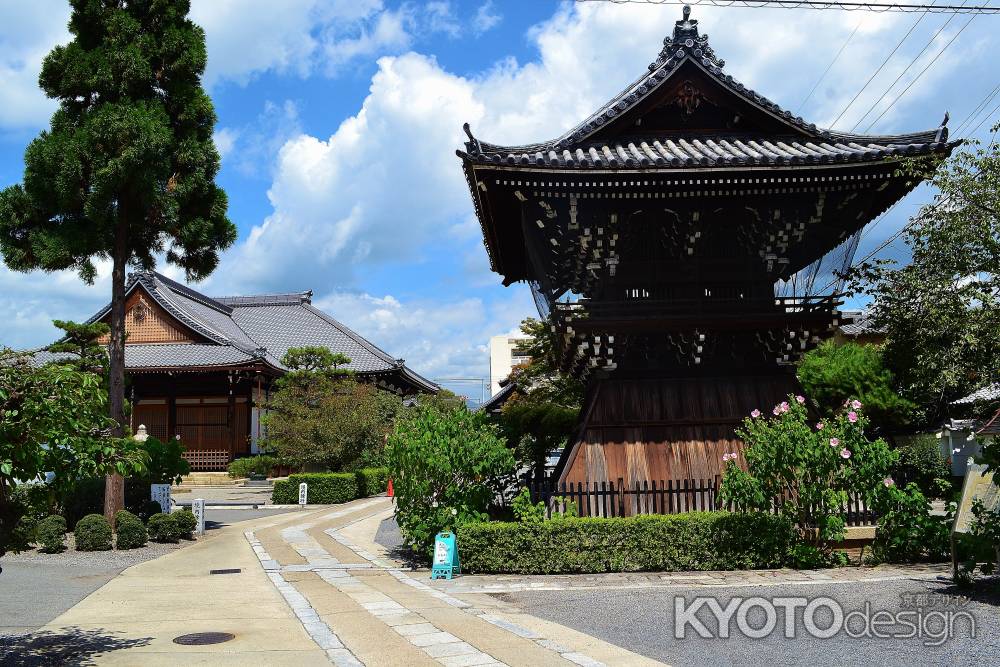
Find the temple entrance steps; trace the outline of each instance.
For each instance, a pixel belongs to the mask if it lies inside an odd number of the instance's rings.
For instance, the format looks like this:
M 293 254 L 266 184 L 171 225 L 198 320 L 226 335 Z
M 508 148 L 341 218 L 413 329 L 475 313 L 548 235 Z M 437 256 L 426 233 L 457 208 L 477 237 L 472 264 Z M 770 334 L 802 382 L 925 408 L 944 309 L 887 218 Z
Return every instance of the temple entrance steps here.
M 232 478 L 225 472 L 193 472 L 183 477 L 179 487 L 204 486 L 237 486 L 242 484 L 242 480 L 237 480 Z

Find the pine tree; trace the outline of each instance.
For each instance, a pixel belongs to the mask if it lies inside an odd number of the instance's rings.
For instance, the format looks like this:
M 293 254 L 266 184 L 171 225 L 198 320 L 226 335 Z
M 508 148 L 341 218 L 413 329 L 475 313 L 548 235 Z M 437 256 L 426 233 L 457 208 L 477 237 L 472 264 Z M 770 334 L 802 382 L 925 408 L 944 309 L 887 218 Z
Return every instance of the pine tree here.
M 220 160 L 212 139 L 215 116 L 212 102 L 199 83 L 206 64 L 204 31 L 188 19 L 189 0 L 71 0 L 70 44 L 56 47 L 44 60 L 39 82 L 46 95 L 60 102 L 49 126 L 26 149 L 24 182 L 0 191 L 0 249 L 9 268 L 20 271 L 76 269 L 88 284 L 96 277 L 94 259 L 112 259 L 112 288 L 109 357 L 109 406 L 118 437 L 124 433 L 124 396 L 125 284 L 127 267 L 154 268 L 156 255 L 164 254 L 167 261 L 184 268 L 189 281 L 203 278 L 216 268 L 219 252 L 236 241 L 236 229 L 228 219 L 226 194 L 214 183 Z M 123 502 L 122 478 L 113 476 L 107 486 L 105 512 L 110 521 Z

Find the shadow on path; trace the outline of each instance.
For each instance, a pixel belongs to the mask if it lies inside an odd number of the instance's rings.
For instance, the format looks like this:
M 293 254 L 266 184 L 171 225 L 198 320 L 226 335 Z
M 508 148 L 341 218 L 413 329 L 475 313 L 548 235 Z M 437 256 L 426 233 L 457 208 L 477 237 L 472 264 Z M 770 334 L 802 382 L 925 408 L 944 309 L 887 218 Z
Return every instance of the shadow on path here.
M 96 657 L 115 651 L 149 644 L 152 638 L 130 639 L 116 636 L 101 629 L 82 629 L 74 627 L 69 627 L 57 632 L 41 630 L 25 634 L 0 636 L 0 666 L 7 667 L 46 665 L 94 665 Z

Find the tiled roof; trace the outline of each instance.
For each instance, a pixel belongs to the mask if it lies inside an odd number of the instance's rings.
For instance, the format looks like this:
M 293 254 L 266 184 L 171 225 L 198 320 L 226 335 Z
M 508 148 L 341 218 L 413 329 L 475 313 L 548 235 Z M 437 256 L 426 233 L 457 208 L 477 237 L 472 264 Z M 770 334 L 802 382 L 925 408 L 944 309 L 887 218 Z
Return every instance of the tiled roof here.
M 840 325 L 839 330 L 844 336 L 851 337 L 873 334 L 884 333 L 874 325 L 870 312 L 866 310 L 864 311 L 843 311 L 843 319 L 846 323 Z
M 475 139 L 467 123 L 464 128 L 469 138 L 459 156 L 475 163 L 531 166 L 560 169 L 667 169 L 671 168 L 829 164 L 875 160 L 893 156 L 920 155 L 948 150 L 947 113 L 940 127 L 928 131 L 899 135 L 861 135 L 820 128 L 791 113 L 723 72 L 724 61 L 717 58 L 708 42 L 708 36 L 699 34 L 697 24 L 686 16 L 677 22 L 672 36 L 668 36 L 659 55 L 644 74 L 581 123 L 554 141 L 508 147 Z M 615 137 L 614 141 L 596 141 L 593 136 L 654 95 L 683 65 L 691 65 L 752 107 L 773 118 L 787 130 L 778 136 L 704 135 L 693 132 L 686 135 Z
M 261 362 L 279 370 L 287 370 L 280 361 L 289 348 L 311 345 L 324 346 L 351 359 L 346 368 L 360 374 L 378 375 L 394 373 L 405 381 L 425 391 L 437 391 L 437 386 L 406 367 L 402 359 L 395 359 L 341 323 L 311 305 L 311 292 L 288 294 L 210 298 L 155 272 L 141 272 L 130 277 L 127 294 L 141 286 L 158 304 L 179 321 L 207 340 L 205 344 L 130 344 L 126 346 L 126 367 L 130 369 L 229 366 Z M 90 322 L 104 318 L 110 310 L 110 304 L 93 316 Z M 58 356 L 43 351 L 35 356 L 45 361 Z
M 651 140 L 647 136 L 611 143 L 589 143 L 558 149 L 546 145 L 529 151 L 499 147 L 469 154 L 472 160 L 483 163 L 564 168 L 568 169 L 621 168 L 633 169 L 682 167 L 765 166 L 811 164 L 828 164 L 877 160 L 892 156 L 916 156 L 935 152 L 940 146 L 935 143 L 876 143 L 874 138 L 864 138 L 859 141 L 801 141 L 793 137 L 778 140 L 772 137 L 689 138 L 667 138 Z
M 1000 399 L 1000 382 L 983 387 L 969 395 L 952 402 L 952 405 L 968 405 L 976 403 L 994 401 Z

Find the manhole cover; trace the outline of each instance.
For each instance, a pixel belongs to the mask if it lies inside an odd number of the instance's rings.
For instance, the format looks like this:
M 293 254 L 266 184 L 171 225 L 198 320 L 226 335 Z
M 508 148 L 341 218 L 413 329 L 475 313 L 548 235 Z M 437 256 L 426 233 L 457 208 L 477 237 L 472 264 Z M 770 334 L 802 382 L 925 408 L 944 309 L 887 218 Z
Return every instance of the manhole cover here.
M 234 634 L 222 632 L 204 632 L 202 633 L 195 633 L 178 636 L 173 639 L 173 643 L 183 645 L 207 645 L 227 642 L 235 638 Z

